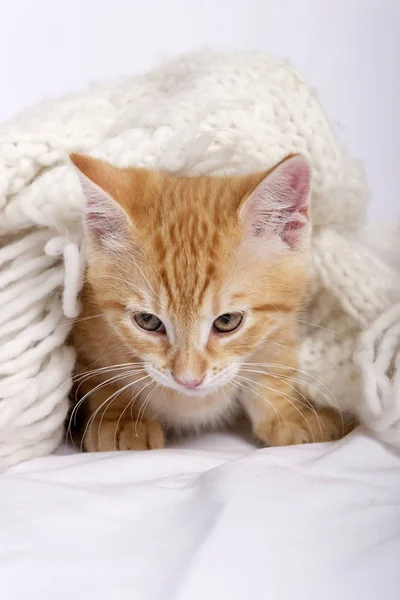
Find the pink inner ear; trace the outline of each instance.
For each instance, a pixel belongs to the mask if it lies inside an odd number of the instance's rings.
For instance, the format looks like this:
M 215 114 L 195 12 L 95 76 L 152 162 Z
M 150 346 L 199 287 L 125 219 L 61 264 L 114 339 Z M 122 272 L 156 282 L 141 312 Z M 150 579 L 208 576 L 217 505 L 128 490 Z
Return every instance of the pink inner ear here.
M 104 247 L 115 248 L 123 242 L 125 237 L 127 220 L 125 212 L 119 205 L 110 195 L 84 175 L 79 172 L 79 176 L 84 194 L 87 200 L 86 221 L 89 230 L 94 236 Z
M 295 157 L 286 161 L 289 163 L 286 168 L 286 172 L 288 179 L 288 184 L 289 190 L 288 195 L 292 197 L 291 213 L 293 218 L 286 223 L 283 233 L 283 239 L 291 248 L 295 245 L 303 229 L 308 223 L 308 216 L 309 200 L 311 180 L 311 174 L 309 166 L 302 157 Z
M 273 232 L 277 235 L 290 247 L 294 247 L 309 224 L 308 215 L 309 200 L 311 184 L 311 170 L 307 161 L 302 156 L 293 156 L 281 163 L 261 182 L 242 208 L 241 215 L 243 219 L 248 221 L 250 226 L 250 233 L 257 238 L 268 238 Z
M 302 157 L 294 157 L 282 165 L 284 178 L 286 176 L 288 180 L 288 194 L 293 196 L 293 209 L 300 211 L 308 207 L 308 200 L 310 192 L 311 175 L 309 166 Z

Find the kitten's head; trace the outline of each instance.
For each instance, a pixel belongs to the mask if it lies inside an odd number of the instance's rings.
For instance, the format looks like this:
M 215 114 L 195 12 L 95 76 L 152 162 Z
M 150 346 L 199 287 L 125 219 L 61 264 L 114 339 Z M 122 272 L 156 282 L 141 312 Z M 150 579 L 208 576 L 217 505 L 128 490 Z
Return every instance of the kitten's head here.
M 235 177 L 174 177 L 158 172 L 135 168 L 120 169 L 92 157 L 74 154 L 70 158 L 77 168 L 87 201 L 86 232 L 88 247 L 88 283 L 97 306 L 104 314 L 124 349 L 127 362 L 140 359 L 148 373 L 161 385 L 189 395 L 207 395 L 231 381 L 244 361 L 274 332 L 295 316 L 301 305 L 305 290 L 310 232 L 308 205 L 310 190 L 310 166 L 299 154 L 287 158 L 270 171 Z

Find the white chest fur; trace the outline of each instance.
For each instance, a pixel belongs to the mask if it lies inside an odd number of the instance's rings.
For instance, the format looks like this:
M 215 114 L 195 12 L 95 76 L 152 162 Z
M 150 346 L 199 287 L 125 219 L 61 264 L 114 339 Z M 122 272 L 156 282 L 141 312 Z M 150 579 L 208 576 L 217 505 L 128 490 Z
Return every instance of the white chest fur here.
M 152 395 L 149 405 L 149 413 L 157 419 L 163 424 L 178 430 L 191 429 L 200 429 L 204 427 L 214 427 L 231 418 L 235 413 L 238 405 L 237 400 L 237 396 L 233 388 L 228 389 L 224 388 L 205 397 L 199 396 L 190 396 L 183 394 L 164 388 L 160 388 Z

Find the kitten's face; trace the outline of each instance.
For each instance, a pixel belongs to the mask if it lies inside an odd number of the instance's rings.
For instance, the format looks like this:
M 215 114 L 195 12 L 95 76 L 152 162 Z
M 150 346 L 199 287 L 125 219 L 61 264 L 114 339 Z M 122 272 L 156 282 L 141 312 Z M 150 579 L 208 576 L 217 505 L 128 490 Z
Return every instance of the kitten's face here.
M 123 347 L 127 362 L 141 360 L 148 374 L 161 385 L 188 395 L 207 395 L 233 381 L 240 367 L 274 331 L 296 315 L 303 299 L 306 281 L 309 228 L 307 216 L 310 176 L 308 165 L 301 157 L 290 157 L 271 172 L 233 178 L 172 178 L 162 174 L 138 169 L 118 169 L 100 161 L 75 155 L 71 158 L 81 173 L 81 180 L 88 200 L 87 231 L 89 250 L 88 279 L 98 307 L 104 314 Z

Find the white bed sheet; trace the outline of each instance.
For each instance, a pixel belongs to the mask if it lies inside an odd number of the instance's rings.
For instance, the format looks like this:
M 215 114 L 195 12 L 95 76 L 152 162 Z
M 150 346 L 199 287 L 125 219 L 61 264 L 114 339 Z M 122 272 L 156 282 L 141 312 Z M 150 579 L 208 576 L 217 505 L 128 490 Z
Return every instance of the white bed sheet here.
M 4 600 L 106 600 L 246 600 L 251 598 L 278 600 L 338 600 L 399 600 L 400 594 L 400 455 L 359 430 L 337 443 L 257 450 L 238 437 L 228 434 L 210 434 L 167 450 L 138 453 L 96 454 L 53 456 L 19 465 L 0 478 L 0 597 Z

